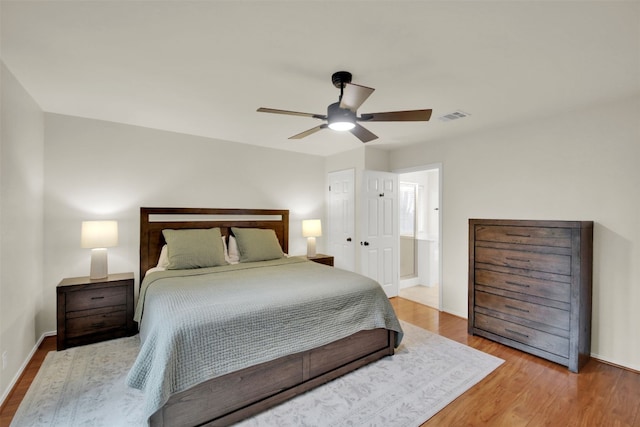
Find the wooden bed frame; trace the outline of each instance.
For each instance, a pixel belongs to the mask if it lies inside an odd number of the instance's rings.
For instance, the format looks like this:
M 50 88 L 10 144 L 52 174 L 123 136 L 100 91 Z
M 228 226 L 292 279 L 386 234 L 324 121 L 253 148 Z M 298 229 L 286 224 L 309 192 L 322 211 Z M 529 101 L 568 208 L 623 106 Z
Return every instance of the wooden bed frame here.
M 317 348 L 253 366 L 206 381 L 184 391 L 172 395 L 167 403 L 150 418 L 150 426 L 219 426 L 231 424 L 256 414 L 347 373 L 386 356 L 394 354 L 396 332 L 383 329 L 363 331 Z M 207 228 L 220 227 L 223 235 L 230 235 L 230 227 L 270 228 L 276 232 L 284 252 L 288 252 L 289 210 L 241 209 L 163 208 L 144 208 L 140 208 L 140 283 L 149 268 L 155 267 L 162 247 L 165 243 L 162 234 L 163 229 Z

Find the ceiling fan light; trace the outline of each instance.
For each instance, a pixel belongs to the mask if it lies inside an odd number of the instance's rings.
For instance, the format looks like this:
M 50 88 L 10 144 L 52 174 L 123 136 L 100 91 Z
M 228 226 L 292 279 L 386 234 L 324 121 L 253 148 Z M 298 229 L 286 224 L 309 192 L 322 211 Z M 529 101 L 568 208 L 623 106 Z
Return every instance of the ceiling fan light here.
M 352 129 L 355 127 L 355 123 L 348 121 L 336 121 L 329 123 L 328 127 L 333 130 L 340 131 L 347 131 Z
M 333 130 L 340 131 L 347 131 L 352 129 L 355 127 L 356 117 L 356 113 L 348 109 L 344 109 L 340 107 L 340 102 L 336 102 L 328 106 L 327 115 L 328 127 Z

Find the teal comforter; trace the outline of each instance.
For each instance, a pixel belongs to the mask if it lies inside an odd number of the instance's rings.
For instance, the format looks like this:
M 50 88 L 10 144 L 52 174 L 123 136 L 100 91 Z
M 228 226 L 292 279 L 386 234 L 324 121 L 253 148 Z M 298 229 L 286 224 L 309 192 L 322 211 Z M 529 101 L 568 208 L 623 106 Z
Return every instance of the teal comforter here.
M 166 403 L 170 396 L 209 379 L 257 364 L 324 345 L 362 330 L 384 328 L 398 332 L 396 348 L 402 338 L 402 331 L 391 304 L 378 283 L 361 275 L 311 262 L 303 258 L 294 257 L 275 260 L 193 270 L 173 270 L 148 274 L 143 281 L 135 317 L 140 326 L 141 350 L 127 377 L 127 384 L 145 392 L 145 414 L 150 416 Z

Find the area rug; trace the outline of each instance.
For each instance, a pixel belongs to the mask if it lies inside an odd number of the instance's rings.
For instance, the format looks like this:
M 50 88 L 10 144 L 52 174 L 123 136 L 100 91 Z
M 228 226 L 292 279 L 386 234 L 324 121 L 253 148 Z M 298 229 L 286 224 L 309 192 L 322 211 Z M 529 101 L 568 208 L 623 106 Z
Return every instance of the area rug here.
M 243 427 L 292 426 L 419 426 L 498 367 L 503 360 L 437 335 L 402 321 L 405 336 L 394 357 L 387 357 L 330 382 L 238 424 Z M 139 338 L 134 336 L 48 354 L 12 421 L 12 427 L 54 426 L 58 427 L 95 426 L 146 426 L 142 413 L 144 397 L 141 392 L 126 386 L 125 377 L 138 352 Z

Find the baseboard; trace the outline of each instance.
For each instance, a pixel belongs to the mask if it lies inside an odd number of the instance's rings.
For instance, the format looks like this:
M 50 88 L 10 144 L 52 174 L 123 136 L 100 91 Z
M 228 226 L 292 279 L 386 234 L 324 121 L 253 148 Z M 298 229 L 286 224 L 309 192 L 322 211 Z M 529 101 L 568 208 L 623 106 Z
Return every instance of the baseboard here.
M 415 286 L 420 284 L 420 278 L 416 276 L 417 277 L 413 277 L 405 279 L 401 279 L 399 285 L 399 289 L 403 289 Z
M 591 357 L 596 360 L 602 363 L 621 369 L 632 372 L 638 374 L 640 374 L 640 366 L 629 366 L 614 362 L 606 359 L 599 355 L 595 353 L 591 353 Z
M 5 401 L 10 395 L 25 370 L 39 347 L 42 343 L 45 337 L 52 336 L 56 336 L 56 331 L 50 331 L 42 334 L 30 352 L 27 356 L 23 363 L 6 389 L 5 389 L 0 397 L 0 408 L 4 405 Z

